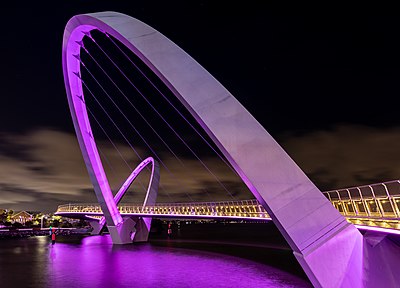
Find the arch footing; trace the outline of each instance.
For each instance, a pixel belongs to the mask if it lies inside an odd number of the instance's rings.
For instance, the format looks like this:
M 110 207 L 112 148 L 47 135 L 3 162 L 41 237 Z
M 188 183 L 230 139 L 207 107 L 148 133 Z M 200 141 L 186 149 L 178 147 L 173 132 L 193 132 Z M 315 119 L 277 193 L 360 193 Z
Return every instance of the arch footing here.
M 101 234 L 101 232 L 103 229 L 104 225 L 100 224 L 101 223 L 97 220 L 92 220 L 94 221 L 88 221 L 90 225 L 92 228 L 92 230 L 90 234 L 93 235 L 97 235 Z
M 345 224 L 332 235 L 326 235 L 319 241 L 301 251 L 294 251 L 295 256 L 315 288 L 328 288 L 345 287 L 362 288 L 363 287 L 363 237 L 353 225 L 349 224 Z
M 113 244 L 129 244 L 133 242 L 147 242 L 148 240 L 149 234 L 151 227 L 152 218 L 148 217 L 133 218 L 129 217 L 125 217 L 120 225 L 116 226 L 107 226 L 112 239 Z
M 399 287 L 400 279 L 400 275 L 398 267 L 400 258 L 400 246 L 397 240 L 392 239 L 385 234 L 382 238 L 382 234 L 371 232 L 367 232 L 364 236 L 363 248 L 364 262 L 364 282 L 366 288 L 385 287 L 392 287 L 394 288 Z
M 152 218 L 150 217 L 143 217 L 136 220 L 136 227 L 135 225 L 136 231 L 133 237 L 133 242 L 147 242 L 148 240 L 149 234 L 151 227 Z
M 122 222 L 115 226 L 107 225 L 113 244 L 127 244 L 132 243 L 136 230 L 135 227 L 136 223 L 133 219 L 129 217 L 125 217 Z
M 294 255 L 307 275 L 314 287 L 320 288 L 334 288 L 338 287 L 345 288 L 349 287 L 354 288 L 399 287 L 400 279 L 400 275 L 398 272 L 398 262 L 400 258 L 400 246 L 385 235 L 381 233 L 368 233 L 361 235 L 352 224 L 346 225 L 335 234 L 328 237 L 315 247 L 311 246 L 301 252 L 295 251 Z

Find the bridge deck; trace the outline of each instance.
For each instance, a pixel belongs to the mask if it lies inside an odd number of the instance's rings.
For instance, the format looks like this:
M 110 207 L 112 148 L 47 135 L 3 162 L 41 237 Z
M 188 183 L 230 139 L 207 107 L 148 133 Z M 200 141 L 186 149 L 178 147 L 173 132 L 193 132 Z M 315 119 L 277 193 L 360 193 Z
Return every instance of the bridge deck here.
M 143 207 L 143 204 L 122 204 L 117 207 L 122 215 L 137 216 L 141 217 L 170 218 L 223 218 L 271 220 L 268 214 L 262 206 L 255 200 L 232 201 L 226 202 L 213 202 L 191 203 L 159 203 L 155 205 Z M 84 217 L 88 218 L 93 216 L 98 217 L 102 216 L 101 206 L 97 204 L 68 204 L 64 205 L 60 205 L 57 210 L 56 215 L 70 217 L 74 216 L 80 218 Z
M 350 222 L 357 225 L 392 229 L 400 231 L 400 182 L 398 180 L 389 182 L 323 192 L 333 205 Z M 157 203 L 156 205 L 143 207 L 143 204 L 122 204 L 118 206 L 120 213 L 124 216 L 164 218 L 189 219 L 231 219 L 256 220 L 267 221 L 271 219 L 267 212 L 258 202 L 256 199 L 248 200 L 216 202 L 178 203 Z M 73 218 L 96 219 L 100 219 L 103 215 L 99 204 L 87 203 L 85 204 L 70 204 L 60 205 L 55 214 L 61 216 Z

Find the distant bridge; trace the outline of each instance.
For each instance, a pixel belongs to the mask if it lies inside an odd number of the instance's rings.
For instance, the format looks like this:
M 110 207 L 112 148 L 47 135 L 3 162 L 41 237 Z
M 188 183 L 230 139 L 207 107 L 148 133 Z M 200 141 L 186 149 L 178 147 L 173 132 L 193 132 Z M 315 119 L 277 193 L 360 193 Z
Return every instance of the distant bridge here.
M 396 230 L 400 233 L 400 180 L 387 182 L 322 192 L 347 220 L 356 225 L 362 226 L 377 227 Z M 157 203 L 156 205 L 146 206 L 142 204 L 123 204 L 117 206 L 122 216 L 162 218 L 189 219 L 223 219 L 267 221 L 271 220 L 270 216 L 260 203 L 255 199 L 250 200 L 211 202 L 181 203 Z M 65 204 L 59 206 L 55 214 L 60 216 L 85 219 L 91 221 L 100 219 L 103 215 L 101 208 L 99 204 Z

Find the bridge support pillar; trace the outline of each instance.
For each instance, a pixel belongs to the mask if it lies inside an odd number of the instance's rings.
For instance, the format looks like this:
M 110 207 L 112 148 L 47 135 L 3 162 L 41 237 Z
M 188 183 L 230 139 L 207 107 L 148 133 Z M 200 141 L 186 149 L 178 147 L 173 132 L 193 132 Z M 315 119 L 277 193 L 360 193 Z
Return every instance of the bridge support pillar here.
M 133 219 L 130 217 L 126 217 L 120 225 L 116 226 L 107 226 L 109 230 L 112 240 L 113 244 L 128 244 L 134 242 L 147 242 L 151 226 L 152 218 L 150 217 L 146 217 Z
M 137 219 L 136 226 L 135 225 L 136 231 L 133 237 L 133 242 L 147 242 L 148 240 L 148 238 L 151 227 L 152 218 L 150 217 L 143 217 L 145 218 L 141 218 Z
M 381 233 L 367 232 L 364 236 L 364 245 L 363 249 L 364 255 L 364 271 L 366 287 L 394 287 L 392 288 L 399 287 L 400 279 L 399 267 L 400 255 L 400 248 L 399 244 L 392 241 L 390 237 Z
M 135 222 L 132 218 L 128 217 L 127 217 L 122 220 L 124 221 L 118 224 L 120 225 L 114 226 L 107 226 L 111 237 L 112 239 L 113 244 L 125 244 L 132 243 L 132 241 L 136 231 L 135 226 Z
M 364 287 L 363 270 L 363 237 L 353 225 L 348 224 L 343 226 L 334 233 L 330 234 L 326 239 L 322 239 L 299 252 L 293 252 L 296 258 L 312 283 L 314 287 L 328 288 L 345 287 L 359 288 Z
M 100 234 L 103 227 L 104 226 L 100 224 L 98 220 L 92 220 L 94 221 L 89 221 L 90 226 L 94 229 L 91 231 L 91 235 L 98 235 Z
M 349 287 L 354 288 L 399 287 L 400 279 L 400 273 L 398 273 L 398 262 L 400 258 L 400 246 L 387 237 L 384 233 L 367 233 L 362 236 L 353 225 L 349 224 L 342 228 L 325 240 L 321 239 L 320 244 L 310 246 L 300 252 L 294 252 L 295 256 L 307 275 L 314 287 L 330 288 L 334 288 L 338 287 L 345 288 Z

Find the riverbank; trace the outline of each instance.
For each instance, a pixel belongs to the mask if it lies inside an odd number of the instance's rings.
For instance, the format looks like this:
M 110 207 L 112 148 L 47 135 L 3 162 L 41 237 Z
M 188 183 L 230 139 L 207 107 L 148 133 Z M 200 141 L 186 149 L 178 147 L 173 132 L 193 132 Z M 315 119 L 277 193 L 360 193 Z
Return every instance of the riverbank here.
M 0 240 L 5 239 L 12 239 L 27 238 L 37 236 L 45 236 L 49 235 L 49 228 L 25 228 L 23 229 L 1 229 L 0 232 Z M 85 228 L 57 228 L 57 235 L 61 236 L 80 235 L 89 235 L 89 230 Z

